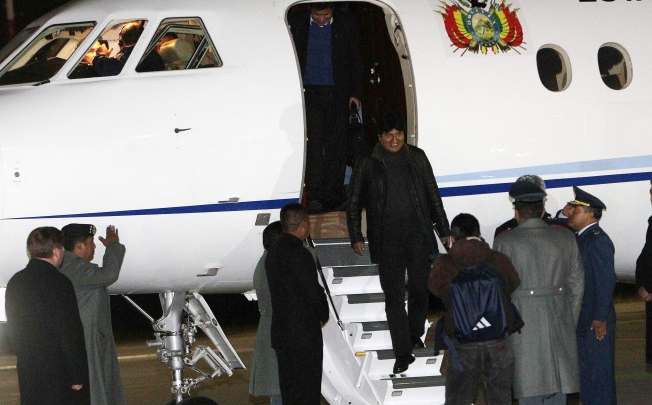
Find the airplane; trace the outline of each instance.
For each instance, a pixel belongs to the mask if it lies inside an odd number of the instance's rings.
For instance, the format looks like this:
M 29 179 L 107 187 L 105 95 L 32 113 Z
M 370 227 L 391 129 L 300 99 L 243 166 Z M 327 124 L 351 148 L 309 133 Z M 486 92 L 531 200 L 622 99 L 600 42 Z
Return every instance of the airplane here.
M 116 294 L 161 293 L 164 317 L 152 321 L 158 338 L 150 344 L 160 350 L 183 344 L 177 332 L 201 327 L 218 347 L 218 354 L 205 350 L 200 355 L 213 371 L 201 375 L 201 380 L 244 367 L 200 294 L 250 292 L 255 264 L 262 252 L 261 235 L 264 226 L 278 219 L 281 206 L 302 200 L 306 133 L 301 78 L 286 15 L 307 4 L 290 0 L 190 0 L 181 3 L 169 0 L 76 0 L 34 21 L 0 52 L 0 298 L 11 276 L 26 265 L 25 240 L 31 229 L 46 225 L 60 228 L 71 222 L 93 222 L 99 229 L 116 223 L 128 250 L 119 280 L 109 290 Z M 647 50 L 649 2 L 629 0 L 504 1 L 430 0 L 335 2 L 356 15 L 369 39 L 363 50 L 366 66 L 363 110 L 374 114 L 391 105 L 407 115 L 407 141 L 425 150 L 432 164 L 450 220 L 460 211 L 478 216 L 485 239 L 491 245 L 495 228 L 514 215 L 506 190 L 522 174 L 538 174 L 548 187 L 546 209 L 553 214 L 573 198 L 571 186 L 577 185 L 602 199 L 608 207 L 601 223 L 615 243 L 618 280 L 633 283 L 636 259 L 644 242 L 652 164 L 652 144 L 645 140 L 652 123 L 652 57 Z M 336 342 L 325 358 L 324 395 L 330 403 L 403 403 L 384 400 L 359 370 L 369 365 L 337 334 L 343 331 L 330 321 L 323 336 Z M 132 53 L 117 75 L 101 77 L 84 63 L 85 55 L 101 40 L 117 54 L 121 29 L 132 21 L 145 27 Z M 173 374 L 174 401 L 181 403 L 198 381 L 183 383 L 183 362 L 168 361 Z M 144 71 L 143 61 L 155 51 L 164 59 L 164 70 Z M 427 403 L 444 403 L 440 389 Z M 182 321 L 184 310 L 195 324 Z M 163 42 L 169 32 L 177 38 Z

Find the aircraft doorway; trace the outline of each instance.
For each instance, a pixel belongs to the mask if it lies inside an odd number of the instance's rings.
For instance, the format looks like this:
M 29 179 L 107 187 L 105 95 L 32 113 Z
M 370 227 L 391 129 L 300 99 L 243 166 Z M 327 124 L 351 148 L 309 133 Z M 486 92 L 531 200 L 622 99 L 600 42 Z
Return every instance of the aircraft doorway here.
M 347 149 L 347 165 L 344 184 L 348 184 L 348 178 L 355 160 L 362 154 L 370 154 L 377 141 L 376 120 L 383 112 L 391 109 L 403 115 L 406 125 L 405 142 L 416 145 L 416 100 L 414 90 L 412 69 L 407 45 L 399 18 L 389 6 L 379 3 L 349 1 L 332 3 L 335 10 L 345 13 L 353 18 L 359 30 L 361 59 L 362 63 L 362 90 L 361 109 L 362 128 L 351 131 L 348 135 L 348 145 L 340 145 Z M 286 20 L 290 21 L 299 13 L 309 13 L 310 4 L 302 3 L 289 7 Z M 306 175 L 304 171 L 304 185 L 302 193 L 302 202 L 310 204 L 310 188 L 306 186 Z M 344 207 L 341 203 L 339 207 L 326 207 L 330 210 Z M 338 197 L 343 204 L 345 195 Z M 297 39 L 293 37 L 296 51 Z M 304 108 L 306 103 L 304 91 Z M 347 122 L 352 119 L 349 115 Z

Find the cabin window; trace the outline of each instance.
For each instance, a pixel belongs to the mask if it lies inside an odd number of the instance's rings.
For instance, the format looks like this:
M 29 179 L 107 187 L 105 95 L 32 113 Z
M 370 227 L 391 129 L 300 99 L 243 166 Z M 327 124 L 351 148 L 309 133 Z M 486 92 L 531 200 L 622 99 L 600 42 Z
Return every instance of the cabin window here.
M 202 22 L 199 18 L 171 18 L 162 21 L 153 39 L 150 43 L 136 71 L 140 72 L 151 71 L 142 69 L 145 60 L 155 54 L 163 60 L 164 65 L 160 70 L 179 70 L 203 68 L 220 67 L 222 63 L 206 31 Z
M 61 68 L 95 26 L 94 22 L 62 24 L 50 26 L 44 30 L 0 72 L 0 85 L 5 85 L 40 82 L 48 80 L 58 73 Z
M 560 92 L 566 90 L 570 85 L 572 77 L 570 60 L 564 50 L 556 45 L 549 44 L 541 47 L 538 51 L 536 56 L 537 62 L 537 67 L 540 80 L 544 87 L 550 91 L 555 92 Z
M 37 31 L 40 27 L 28 27 L 23 30 L 15 37 L 4 47 L 0 51 L 0 64 L 12 53 L 26 41 L 33 33 Z
M 120 74 L 124 66 L 128 60 L 144 29 L 148 20 L 121 20 L 119 21 L 112 21 L 91 45 L 75 68 L 71 71 L 68 77 L 72 79 L 113 76 Z M 164 63 L 159 59 L 153 58 L 147 61 L 149 69 L 156 70 Z
M 632 77 L 632 66 L 631 59 L 627 51 L 621 45 L 614 43 L 606 43 L 599 48 L 598 53 L 598 65 L 601 78 L 605 85 L 614 90 L 620 90 L 624 89 L 631 83 Z

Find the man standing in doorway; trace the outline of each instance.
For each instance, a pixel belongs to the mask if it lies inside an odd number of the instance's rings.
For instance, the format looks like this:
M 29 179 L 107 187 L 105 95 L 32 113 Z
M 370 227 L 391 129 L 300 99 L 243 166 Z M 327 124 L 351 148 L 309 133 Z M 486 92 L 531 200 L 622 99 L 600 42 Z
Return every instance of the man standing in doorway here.
M 450 228 L 433 171 L 429 161 L 423 150 L 405 143 L 405 129 L 403 117 L 395 112 L 385 112 L 378 123 L 379 142 L 375 147 L 371 156 L 363 158 L 355 167 L 349 186 L 349 197 L 347 215 L 347 223 L 353 249 L 360 255 L 364 249 L 364 239 L 361 228 L 361 210 L 366 207 L 367 231 L 371 261 L 378 264 L 380 281 L 385 297 L 385 309 L 394 352 L 396 359 L 393 370 L 395 374 L 404 372 L 414 360 L 411 347 L 424 347 L 421 338 L 424 332 L 429 297 L 427 286 L 430 266 L 428 257 L 438 250 L 433 229 L 433 223 L 445 244 L 449 242 Z M 408 313 L 405 312 L 405 280 L 406 268 L 408 276 Z
M 613 296 L 617 280 L 615 272 L 614 261 L 615 248 L 611 240 L 598 223 L 606 206 L 600 199 L 574 186 L 575 200 L 568 202 L 573 206 L 568 223 L 578 234 L 577 240 L 585 272 L 584 298 L 581 309 L 577 332 L 578 351 L 580 366 L 581 397 L 584 404 L 597 405 L 616 405 L 615 368 L 615 341 L 616 317 Z
M 561 227 L 550 226 L 543 220 L 545 192 L 530 181 L 516 181 L 508 192 L 514 199 L 515 216 L 518 223 L 517 227 L 500 235 L 494 242 L 494 249 L 508 256 L 519 274 L 521 282 L 519 288 L 512 293 L 512 300 L 522 316 L 525 325 L 519 334 L 512 334 L 507 341 L 513 350 L 515 361 L 514 384 L 514 396 L 520 405 L 546 404 L 551 405 L 567 405 L 567 394 L 576 392 L 580 389 L 576 333 L 584 286 L 584 274 L 579 250 L 573 233 Z
M 344 200 L 343 187 L 347 152 L 348 122 L 349 109 L 352 104 L 358 109 L 362 98 L 363 82 L 363 69 L 358 28 L 353 16 L 339 10 L 334 10 L 332 2 L 310 3 L 310 10 L 289 14 L 288 18 L 303 79 L 307 130 L 306 185 L 308 189 L 309 206 L 311 210 L 316 212 L 337 208 Z
M 639 287 L 638 293 L 642 300 L 646 302 L 646 343 L 645 360 L 648 369 L 652 369 L 652 215 L 648 220 L 648 227 L 646 235 L 646 241 L 642 251 L 637 260 L 636 267 L 636 283 Z M 652 202 L 652 186 L 650 189 L 650 199 Z
M 125 253 L 125 246 L 120 243 L 118 231 L 113 225 L 106 228 L 106 238 L 98 237 L 106 248 L 101 267 L 91 262 L 94 258 L 95 248 L 94 236 L 96 232 L 95 226 L 88 224 L 69 224 L 62 228 L 64 236 L 64 259 L 60 271 L 68 277 L 73 283 L 84 331 L 90 379 L 91 405 L 124 405 L 126 402 L 112 330 L 110 300 L 107 288 L 118 280 Z
M 64 256 L 63 245 L 64 240 L 62 232 L 52 227 L 41 227 L 32 231 L 27 238 L 27 251 L 30 259 L 27 267 L 13 276 L 8 282 L 5 299 L 9 344 L 16 356 L 21 405 L 90 405 L 87 361 L 83 329 L 76 303 L 74 288 L 70 280 L 58 271 Z
M 315 262 L 311 254 L 302 244 L 310 232 L 310 222 L 307 208 L 296 202 L 283 207 L 281 211 L 281 224 L 283 233 L 270 248 L 265 262 L 265 266 L 272 304 L 271 342 L 277 358 L 282 401 L 283 405 L 319 405 L 321 398 L 321 385 L 323 362 L 323 340 L 321 328 L 329 319 L 329 309 L 324 289 L 319 285 Z

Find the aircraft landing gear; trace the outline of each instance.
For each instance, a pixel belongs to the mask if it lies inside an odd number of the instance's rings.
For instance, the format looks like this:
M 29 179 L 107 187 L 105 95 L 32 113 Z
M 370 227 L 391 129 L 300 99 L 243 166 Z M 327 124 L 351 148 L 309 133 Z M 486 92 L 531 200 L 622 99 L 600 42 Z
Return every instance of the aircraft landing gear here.
M 168 404 L 201 405 L 216 405 L 215 401 L 202 397 L 189 397 L 189 391 L 201 382 L 215 377 L 225 373 L 229 376 L 233 375 L 233 369 L 245 369 L 244 365 L 224 334 L 213 314 L 203 297 L 199 293 L 189 294 L 185 292 L 168 292 L 159 294 L 163 311 L 162 317 L 156 321 L 128 297 L 124 297 L 151 321 L 154 331 L 155 339 L 147 342 L 148 347 L 157 348 L 158 360 L 168 366 L 171 372 L 171 391 L 175 398 Z M 197 328 L 201 329 L 210 339 L 216 348 L 215 352 L 211 347 L 198 345 L 193 349 L 196 339 Z M 183 378 L 184 367 L 188 367 L 200 375 L 196 378 Z M 197 364 L 200 360 L 204 361 L 212 371 L 206 372 L 202 371 Z

